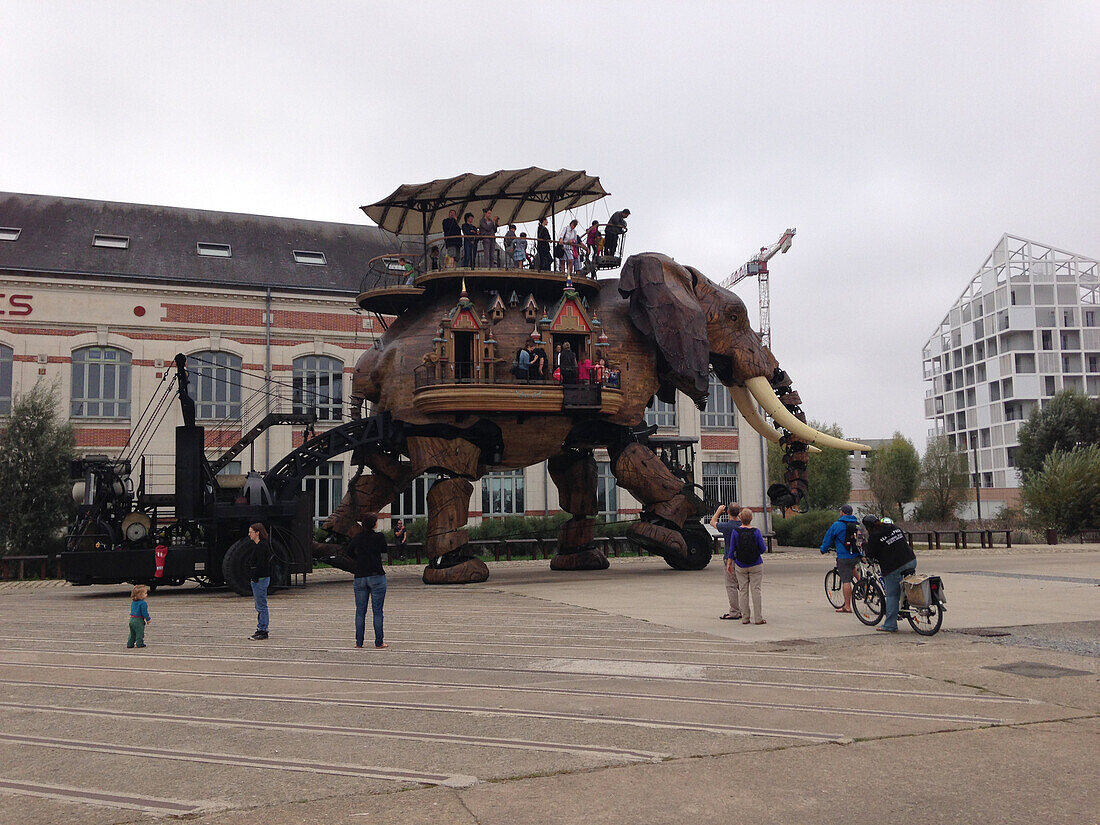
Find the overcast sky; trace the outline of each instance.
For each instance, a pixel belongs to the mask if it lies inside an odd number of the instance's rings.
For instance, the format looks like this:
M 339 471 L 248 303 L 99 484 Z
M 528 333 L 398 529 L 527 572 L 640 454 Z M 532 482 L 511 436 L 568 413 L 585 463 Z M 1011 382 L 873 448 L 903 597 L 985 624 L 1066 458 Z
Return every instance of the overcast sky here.
M 631 208 L 629 251 L 663 251 L 719 281 L 790 226 L 799 230 L 790 252 L 772 261 L 772 348 L 800 391 L 809 418 L 839 424 L 850 437 L 886 437 L 898 428 L 924 449 L 921 348 L 1004 232 L 1093 257 L 1100 256 L 1100 67 L 1100 2 L 943 2 L 568 3 L 74 2 L 0 2 L 0 74 L 3 78 L 0 190 L 364 223 L 359 209 L 405 183 L 530 165 L 588 170 L 613 196 L 577 216 L 602 219 L 623 206 Z M 737 289 L 756 317 L 757 286 L 747 279 Z

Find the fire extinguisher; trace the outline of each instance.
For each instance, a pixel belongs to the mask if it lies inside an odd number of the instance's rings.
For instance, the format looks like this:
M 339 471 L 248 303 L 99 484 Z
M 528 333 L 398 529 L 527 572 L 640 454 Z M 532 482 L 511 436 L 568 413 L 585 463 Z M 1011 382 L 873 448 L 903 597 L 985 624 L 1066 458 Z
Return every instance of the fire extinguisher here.
M 166 555 L 168 551 L 168 547 L 164 545 L 157 545 L 155 549 L 155 578 L 162 578 L 164 574 L 164 568 Z

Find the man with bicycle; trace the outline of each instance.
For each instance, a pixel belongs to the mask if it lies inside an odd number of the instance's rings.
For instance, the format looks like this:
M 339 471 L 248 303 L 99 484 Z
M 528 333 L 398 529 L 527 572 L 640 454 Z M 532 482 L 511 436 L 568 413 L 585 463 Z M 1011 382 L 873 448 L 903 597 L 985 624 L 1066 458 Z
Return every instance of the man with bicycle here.
M 850 505 L 845 504 L 840 509 L 842 515 L 828 529 L 823 539 L 820 550 L 822 555 L 834 549 L 836 553 L 836 567 L 841 579 L 843 595 L 843 605 L 835 610 L 839 613 L 852 613 L 852 604 L 853 576 L 858 561 L 861 555 L 860 547 L 859 524 Z
M 903 531 L 892 522 L 879 520 L 877 516 L 870 515 L 863 517 L 863 524 L 868 529 L 869 538 L 864 547 L 864 554 L 878 563 L 882 572 L 885 600 L 885 617 L 882 625 L 875 629 L 884 632 L 898 632 L 897 624 L 901 594 L 902 579 L 916 571 L 916 556 Z

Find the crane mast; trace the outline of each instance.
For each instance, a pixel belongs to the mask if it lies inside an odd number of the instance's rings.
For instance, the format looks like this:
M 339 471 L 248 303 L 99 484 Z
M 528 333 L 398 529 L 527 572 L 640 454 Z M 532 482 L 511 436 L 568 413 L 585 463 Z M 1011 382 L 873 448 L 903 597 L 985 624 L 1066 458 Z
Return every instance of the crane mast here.
M 771 247 L 761 247 L 760 251 L 741 267 L 723 281 L 722 287 L 730 288 L 746 277 L 757 276 L 759 287 L 760 321 L 759 330 L 762 343 L 770 349 L 770 305 L 768 261 L 777 254 L 788 252 L 797 229 L 789 227 Z

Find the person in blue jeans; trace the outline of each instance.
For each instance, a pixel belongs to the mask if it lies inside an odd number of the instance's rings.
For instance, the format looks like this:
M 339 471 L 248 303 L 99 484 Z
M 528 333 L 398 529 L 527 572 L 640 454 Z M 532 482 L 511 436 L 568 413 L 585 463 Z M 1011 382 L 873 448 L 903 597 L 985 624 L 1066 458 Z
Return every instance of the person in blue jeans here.
M 373 612 L 374 648 L 387 648 L 383 635 L 383 608 L 387 585 L 386 577 L 382 564 L 382 555 L 387 548 L 385 537 L 376 530 L 378 519 L 377 514 L 365 514 L 362 523 L 362 529 L 351 538 L 346 549 L 347 554 L 354 562 L 354 581 L 353 586 L 356 606 L 355 621 L 356 649 L 364 646 L 366 612 L 369 600 Z
M 898 628 L 897 624 L 900 601 L 902 579 L 916 571 L 916 557 L 903 531 L 894 524 L 881 521 L 875 515 L 864 516 L 863 523 L 868 530 L 869 538 L 864 547 L 864 555 L 878 562 L 883 573 L 883 581 L 885 593 L 885 614 L 884 623 L 875 630 L 886 632 L 897 632 Z
M 254 523 L 249 527 L 248 536 L 255 544 L 251 565 L 251 586 L 257 618 L 257 628 L 254 634 L 248 638 L 252 640 L 267 640 L 269 635 L 269 615 L 267 597 L 271 579 L 271 546 L 268 532 L 262 523 Z

